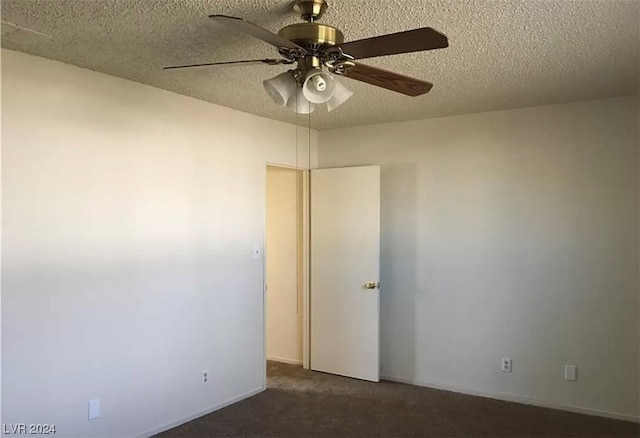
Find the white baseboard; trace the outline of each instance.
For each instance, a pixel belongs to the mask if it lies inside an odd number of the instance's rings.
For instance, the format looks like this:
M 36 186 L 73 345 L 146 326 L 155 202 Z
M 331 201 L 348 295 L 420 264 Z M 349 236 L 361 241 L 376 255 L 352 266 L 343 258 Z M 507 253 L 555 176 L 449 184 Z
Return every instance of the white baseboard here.
M 270 361 L 280 362 L 289 364 L 298 365 L 302 365 L 303 361 L 301 360 L 289 359 L 271 356 L 267 356 L 266 359 Z
M 171 422 L 157 428 L 145 432 L 136 436 L 139 438 L 147 438 L 160 433 L 179 426 L 193 420 L 221 409 L 230 405 L 251 397 L 260 393 L 266 390 L 266 385 L 259 388 L 248 392 L 237 397 L 232 398 L 214 406 L 193 414 Z
M 581 407 L 544 402 L 531 397 L 506 394 L 494 394 L 443 383 L 418 381 L 390 376 L 380 376 L 381 379 L 394 382 L 430 388 L 465 394 L 530 405 L 572 412 L 582 414 L 591 415 L 626 421 L 640 422 L 640 416 L 629 415 Z

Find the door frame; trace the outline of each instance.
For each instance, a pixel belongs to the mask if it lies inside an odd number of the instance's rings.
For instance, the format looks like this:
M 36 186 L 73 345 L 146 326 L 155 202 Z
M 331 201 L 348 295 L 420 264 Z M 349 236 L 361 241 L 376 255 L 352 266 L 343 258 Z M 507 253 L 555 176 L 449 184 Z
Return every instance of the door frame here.
M 266 195 L 267 181 L 267 167 L 276 167 L 300 171 L 302 175 L 302 186 L 301 190 L 302 194 L 302 240 L 301 244 L 302 258 L 302 342 L 303 369 L 310 369 L 310 279 L 309 275 L 310 269 L 310 169 L 272 162 L 267 161 L 265 164 L 264 185 L 264 199 L 263 250 L 263 329 L 263 349 L 265 384 L 266 388 L 266 366 L 267 354 L 266 350 L 267 334 L 267 275 L 267 267 L 266 263 L 267 259 L 266 235 L 267 225 L 267 199 Z

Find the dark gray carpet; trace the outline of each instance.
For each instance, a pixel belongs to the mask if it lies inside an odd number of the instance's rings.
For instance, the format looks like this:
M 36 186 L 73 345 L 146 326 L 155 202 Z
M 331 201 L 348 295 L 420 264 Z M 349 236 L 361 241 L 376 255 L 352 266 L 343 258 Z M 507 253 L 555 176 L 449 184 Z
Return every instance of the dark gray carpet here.
M 304 370 L 292 365 L 268 363 L 268 388 L 265 392 L 161 434 L 157 437 L 306 437 L 320 436 L 343 437 L 607 437 L 640 437 L 640 424 L 589 416 L 437 390 L 387 382 L 372 383 Z

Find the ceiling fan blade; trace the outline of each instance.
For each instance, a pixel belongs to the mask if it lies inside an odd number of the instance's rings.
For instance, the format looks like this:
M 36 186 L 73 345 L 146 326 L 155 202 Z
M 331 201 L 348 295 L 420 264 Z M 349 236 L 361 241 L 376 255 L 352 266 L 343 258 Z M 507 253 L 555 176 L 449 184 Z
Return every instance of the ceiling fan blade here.
M 355 63 L 354 66 L 346 70 L 345 76 L 349 78 L 363 82 L 414 97 L 425 94 L 431 90 L 433 84 L 406 76 L 362 64 Z
M 243 65 L 261 64 L 274 65 L 291 64 L 294 62 L 286 59 L 263 59 L 261 60 L 253 60 L 231 61 L 227 62 L 207 63 L 195 64 L 164 67 L 163 70 L 180 69 L 187 68 L 200 67 L 213 66 L 234 65 L 238 65 L 245 64 Z
M 357 59 L 361 59 L 420 51 L 444 48 L 448 47 L 448 40 L 446 36 L 429 27 L 425 27 L 408 31 L 379 36 L 345 43 L 340 45 L 341 50 Z
M 241 18 L 233 17 L 222 15 L 211 15 L 208 17 L 215 21 L 236 30 L 241 31 L 249 35 L 261 40 L 278 48 L 284 48 L 301 52 L 306 54 L 307 52 L 304 48 L 272 32 L 246 20 Z

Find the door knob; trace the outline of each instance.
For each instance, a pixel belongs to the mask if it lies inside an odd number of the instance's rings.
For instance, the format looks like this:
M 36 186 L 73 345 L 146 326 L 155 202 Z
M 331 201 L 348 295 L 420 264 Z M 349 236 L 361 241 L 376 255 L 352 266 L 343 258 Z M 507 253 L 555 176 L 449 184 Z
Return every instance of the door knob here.
M 369 283 L 365 283 L 365 288 L 371 290 L 375 289 L 380 287 L 380 284 L 375 282 L 367 282 Z

